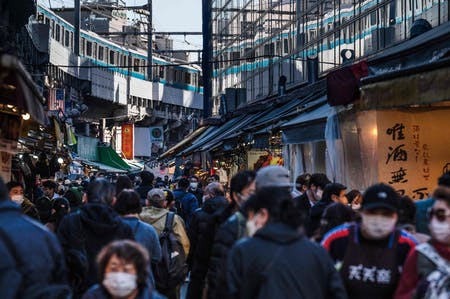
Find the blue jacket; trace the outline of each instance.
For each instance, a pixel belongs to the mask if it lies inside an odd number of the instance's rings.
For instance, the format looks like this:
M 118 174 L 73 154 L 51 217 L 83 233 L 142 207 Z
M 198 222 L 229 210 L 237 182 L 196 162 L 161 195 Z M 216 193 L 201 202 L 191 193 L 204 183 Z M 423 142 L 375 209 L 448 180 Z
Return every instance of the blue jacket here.
M 181 209 L 181 211 L 177 211 L 177 214 L 181 216 L 183 219 L 185 223 L 187 229 L 189 229 L 193 214 L 198 208 L 198 202 L 196 196 L 191 193 L 178 189 L 173 191 L 174 196 L 176 201 L 180 203 Z
M 11 254 L 3 239 L 0 239 L 0 297 L 3 299 L 15 298 L 17 293 L 22 286 L 17 284 L 17 278 L 20 278 L 20 273 L 24 272 L 28 274 L 28 278 L 32 285 L 37 284 L 42 286 L 53 284 L 67 284 L 64 258 L 61 247 L 55 235 L 49 231 L 41 224 L 22 214 L 19 206 L 10 200 L 0 200 L 0 227 L 7 236 L 18 257 L 22 260 L 22 270 L 17 269 L 16 259 Z

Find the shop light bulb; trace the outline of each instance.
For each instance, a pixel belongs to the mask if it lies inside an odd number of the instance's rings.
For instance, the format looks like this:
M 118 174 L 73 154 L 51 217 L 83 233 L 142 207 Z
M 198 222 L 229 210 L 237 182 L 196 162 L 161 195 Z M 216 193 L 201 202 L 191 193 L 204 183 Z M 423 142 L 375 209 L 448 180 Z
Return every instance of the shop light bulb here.
M 9 105 L 8 103 L 7 108 L 9 108 L 10 109 L 14 107 L 13 105 Z
M 30 118 L 30 114 L 28 113 L 24 113 L 26 114 L 22 114 L 23 121 L 24 120 L 29 120 Z
M 378 133 L 377 127 L 376 127 L 372 129 L 372 132 L 371 132 L 374 137 L 377 137 Z
M 59 160 L 57 160 L 59 164 L 61 164 L 65 161 L 61 158 L 61 157 L 57 159 Z

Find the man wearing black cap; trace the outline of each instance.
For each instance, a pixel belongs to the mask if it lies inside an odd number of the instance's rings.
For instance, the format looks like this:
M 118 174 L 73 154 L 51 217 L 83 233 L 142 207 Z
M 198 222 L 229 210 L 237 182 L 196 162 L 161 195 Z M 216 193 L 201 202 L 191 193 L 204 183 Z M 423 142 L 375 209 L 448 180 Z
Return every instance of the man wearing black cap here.
M 335 262 L 335 266 L 339 270 L 350 299 L 392 298 L 399 280 L 403 264 L 409 253 L 414 249 L 416 242 L 409 234 L 395 228 L 398 217 L 397 208 L 398 195 L 392 187 L 384 184 L 377 184 L 368 188 L 363 196 L 361 224 L 348 224 L 338 227 L 327 234 L 322 241 L 322 246 L 328 251 Z

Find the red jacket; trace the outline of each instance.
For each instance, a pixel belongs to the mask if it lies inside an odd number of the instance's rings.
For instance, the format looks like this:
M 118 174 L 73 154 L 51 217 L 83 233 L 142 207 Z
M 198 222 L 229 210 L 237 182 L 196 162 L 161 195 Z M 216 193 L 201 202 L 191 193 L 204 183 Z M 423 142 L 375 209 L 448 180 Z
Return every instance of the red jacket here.
M 400 281 L 396 291 L 394 299 L 408 299 L 412 298 L 421 279 L 418 273 L 418 253 L 415 249 L 409 255 L 405 263 Z M 431 243 L 438 253 L 444 258 L 448 261 L 450 261 L 450 246 L 443 244 L 439 243 L 436 241 L 432 240 Z

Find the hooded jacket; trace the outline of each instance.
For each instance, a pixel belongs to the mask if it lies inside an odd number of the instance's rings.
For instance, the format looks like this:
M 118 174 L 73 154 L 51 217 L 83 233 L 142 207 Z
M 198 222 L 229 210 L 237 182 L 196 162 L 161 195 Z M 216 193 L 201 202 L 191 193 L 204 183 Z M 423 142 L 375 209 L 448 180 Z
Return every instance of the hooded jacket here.
M 147 223 L 153 226 L 157 232 L 159 236 L 164 229 L 168 210 L 161 208 L 157 208 L 152 206 L 150 207 L 144 207 L 139 217 L 142 221 Z M 188 237 L 186 231 L 183 220 L 179 215 L 175 215 L 173 225 L 173 231 L 176 236 L 181 243 L 184 249 L 186 257 L 188 256 L 190 247 L 190 242 Z
M 219 299 L 226 298 L 226 271 L 228 255 L 233 246 L 238 240 L 247 236 L 246 220 L 247 220 L 242 211 L 237 211 L 224 222 L 218 229 L 216 233 L 209 263 L 208 280 L 208 299 Z
M 74 250 L 86 255 L 87 261 L 87 275 L 79 286 L 73 286 L 80 295 L 89 287 L 97 282 L 97 272 L 95 260 L 97 255 L 104 246 L 115 240 L 126 239 L 135 239 L 131 229 L 111 207 L 101 203 L 88 203 L 75 212 L 68 215 L 62 219 L 58 229 L 58 236 L 60 240 L 67 258 L 73 255 Z M 68 261 L 71 278 L 80 274 L 76 266 L 82 267 L 82 265 L 69 265 L 74 261 Z
M 227 275 L 229 298 L 263 299 L 276 298 L 294 298 L 298 299 L 307 298 L 321 299 L 330 298 L 348 298 L 339 275 L 335 269 L 332 261 L 325 250 L 318 245 L 311 242 L 293 228 L 281 223 L 269 223 L 255 233 L 253 238 L 241 240 L 230 252 L 229 262 Z
M 200 298 L 203 290 L 205 277 L 209 267 L 209 261 L 211 254 L 216 229 L 220 224 L 221 215 L 224 209 L 228 206 L 228 202 L 224 196 L 218 196 L 204 202 L 203 207 L 195 211 L 192 220 L 189 230 L 189 236 L 191 243 L 191 250 L 188 258 L 188 262 L 191 272 L 191 281 L 188 289 L 187 298 Z

